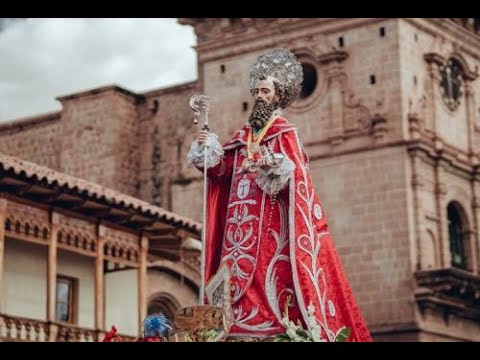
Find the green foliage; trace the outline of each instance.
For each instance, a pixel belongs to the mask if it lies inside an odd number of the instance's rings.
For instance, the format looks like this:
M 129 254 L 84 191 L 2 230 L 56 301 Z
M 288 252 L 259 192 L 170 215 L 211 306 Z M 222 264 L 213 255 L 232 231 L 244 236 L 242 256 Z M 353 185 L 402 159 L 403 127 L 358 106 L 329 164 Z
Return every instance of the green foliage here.
M 216 342 L 216 338 L 219 333 L 216 329 L 203 329 L 205 330 L 198 331 L 194 334 L 191 334 L 187 335 L 185 341 L 188 342 Z
M 343 327 L 338 330 L 335 338 L 335 342 L 346 342 L 348 339 L 351 333 L 351 329 L 346 327 Z
M 304 329 L 299 319 L 296 324 L 289 319 L 288 311 L 291 301 L 290 296 L 286 302 L 282 320 L 282 323 L 286 329 L 285 333 L 277 334 L 274 338 L 274 342 L 325 342 L 328 340 L 322 337 L 321 327 L 314 314 L 315 310 L 311 303 L 308 307 L 308 316 L 306 320 L 308 329 Z M 343 327 L 337 331 L 335 338 L 335 342 L 343 342 L 347 341 L 351 333 L 351 328 Z

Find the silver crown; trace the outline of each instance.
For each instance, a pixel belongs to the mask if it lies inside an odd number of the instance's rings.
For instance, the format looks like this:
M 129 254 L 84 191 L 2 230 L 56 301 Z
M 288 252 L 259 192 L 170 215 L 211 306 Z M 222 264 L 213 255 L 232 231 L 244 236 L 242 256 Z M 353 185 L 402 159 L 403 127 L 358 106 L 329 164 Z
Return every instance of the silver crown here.
M 250 73 L 250 93 L 254 94 L 255 87 L 258 81 L 265 79 L 269 76 L 276 78 L 284 88 L 284 96 L 282 97 L 280 106 L 284 108 L 288 107 L 298 96 L 300 92 L 303 79 L 303 70 L 302 66 L 293 53 L 285 49 L 275 49 L 267 52 L 258 58 Z

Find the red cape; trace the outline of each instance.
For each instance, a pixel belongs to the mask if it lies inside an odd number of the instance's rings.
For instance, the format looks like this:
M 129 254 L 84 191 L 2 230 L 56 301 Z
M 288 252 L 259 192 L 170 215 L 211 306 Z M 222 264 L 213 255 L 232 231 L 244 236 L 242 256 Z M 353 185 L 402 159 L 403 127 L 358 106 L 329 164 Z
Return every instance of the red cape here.
M 288 216 L 289 222 L 289 236 L 290 258 L 296 297 L 304 320 L 307 318 L 307 308 L 311 303 L 315 309 L 315 316 L 323 331 L 324 336 L 331 340 L 335 338 L 336 332 L 344 326 L 351 329 L 350 341 L 372 341 L 356 302 L 330 235 L 326 217 L 313 186 L 311 178 L 307 169 L 308 159 L 302 148 L 296 128 L 285 119 L 277 118 L 262 140 L 266 141 L 278 137 L 283 151 L 295 164 L 294 176 L 289 182 Z M 219 267 L 226 217 L 226 204 L 228 204 L 230 191 L 230 178 L 209 181 L 207 200 L 207 237 L 205 253 L 205 278 L 207 282 Z M 246 144 L 249 126 L 247 125 L 236 133 L 234 137 L 223 146 L 226 153 Z

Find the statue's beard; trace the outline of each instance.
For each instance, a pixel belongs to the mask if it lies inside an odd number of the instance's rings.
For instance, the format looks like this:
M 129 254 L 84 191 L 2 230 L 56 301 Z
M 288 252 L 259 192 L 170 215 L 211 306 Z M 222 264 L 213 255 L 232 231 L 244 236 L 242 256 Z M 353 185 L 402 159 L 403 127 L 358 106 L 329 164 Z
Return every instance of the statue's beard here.
M 278 107 L 278 103 L 273 101 L 269 103 L 262 100 L 257 100 L 254 105 L 252 111 L 248 120 L 251 126 L 257 129 L 262 128 L 268 121 L 271 117 L 273 113 Z

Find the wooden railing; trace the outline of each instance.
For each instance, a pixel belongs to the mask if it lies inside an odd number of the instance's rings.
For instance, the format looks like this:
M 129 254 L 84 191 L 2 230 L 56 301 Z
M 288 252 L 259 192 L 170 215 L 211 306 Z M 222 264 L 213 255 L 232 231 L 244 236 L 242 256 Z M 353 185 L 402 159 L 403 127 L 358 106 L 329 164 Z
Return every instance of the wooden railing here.
M 51 322 L 2 314 L 0 314 L 0 342 L 78 342 L 93 342 L 102 341 L 107 331 L 79 327 L 75 325 L 56 322 Z M 133 341 L 134 337 L 122 335 L 123 341 Z

